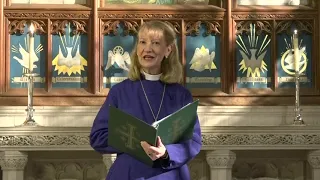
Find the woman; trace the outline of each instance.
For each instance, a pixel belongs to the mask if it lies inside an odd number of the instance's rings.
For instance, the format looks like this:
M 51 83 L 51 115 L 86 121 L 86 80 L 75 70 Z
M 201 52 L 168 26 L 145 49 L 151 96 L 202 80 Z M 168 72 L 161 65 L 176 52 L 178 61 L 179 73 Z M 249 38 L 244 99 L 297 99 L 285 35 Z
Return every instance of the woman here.
M 160 138 L 158 138 L 157 146 L 152 146 L 145 142 L 141 142 L 141 145 L 145 151 L 154 162 L 154 166 L 150 167 L 128 155 L 108 146 L 107 142 L 108 138 L 108 124 L 109 112 L 108 108 L 110 104 L 140 119 L 150 124 L 174 112 L 189 103 L 193 101 L 191 93 L 180 84 L 183 78 L 182 67 L 179 59 L 175 33 L 173 29 L 164 22 L 156 21 L 151 21 L 143 24 L 140 28 L 138 34 L 138 41 L 132 53 L 131 64 L 129 74 L 129 78 L 113 86 L 110 90 L 107 98 L 97 115 L 94 121 L 90 136 L 91 146 L 97 151 L 101 153 L 117 153 L 117 158 L 111 167 L 107 176 L 107 180 L 141 180 L 145 179 L 154 180 L 190 180 L 189 170 L 186 164 L 199 153 L 202 145 L 201 140 L 201 133 L 198 118 L 196 122 L 192 139 L 176 144 L 163 145 Z

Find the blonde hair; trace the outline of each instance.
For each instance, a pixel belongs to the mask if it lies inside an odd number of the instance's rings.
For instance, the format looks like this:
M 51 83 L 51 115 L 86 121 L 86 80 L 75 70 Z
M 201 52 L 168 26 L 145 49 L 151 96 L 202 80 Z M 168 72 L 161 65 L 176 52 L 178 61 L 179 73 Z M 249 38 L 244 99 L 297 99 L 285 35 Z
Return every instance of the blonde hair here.
M 164 22 L 160 21 L 148 21 L 150 22 L 145 22 L 140 28 L 138 33 L 138 37 L 139 37 L 139 33 L 145 30 L 159 31 L 162 32 L 167 46 L 172 45 L 172 50 L 169 56 L 162 61 L 161 64 L 161 70 L 162 74 L 159 80 L 165 83 L 182 83 L 183 81 L 183 72 L 182 65 L 179 59 L 179 52 L 177 46 L 176 38 L 176 34 L 174 30 L 171 26 Z M 137 41 L 131 55 L 131 63 L 128 75 L 129 79 L 135 81 L 135 80 L 139 80 L 141 75 L 141 66 L 138 59 L 137 52 Z

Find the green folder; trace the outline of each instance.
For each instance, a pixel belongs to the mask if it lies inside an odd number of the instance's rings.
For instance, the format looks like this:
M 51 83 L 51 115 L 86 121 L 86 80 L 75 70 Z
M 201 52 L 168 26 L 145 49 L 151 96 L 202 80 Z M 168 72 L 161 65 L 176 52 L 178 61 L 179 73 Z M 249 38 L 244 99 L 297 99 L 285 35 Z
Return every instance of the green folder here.
M 186 105 L 180 109 L 173 113 L 150 125 L 143 121 L 111 105 L 109 110 L 108 133 L 108 145 L 120 151 L 130 155 L 140 161 L 146 164 L 152 166 L 154 162 L 150 159 L 141 146 L 140 141 L 146 141 L 151 145 L 155 146 L 157 139 L 159 135 L 164 145 L 177 143 L 192 138 L 195 124 L 197 119 L 197 114 L 198 100 L 193 102 Z

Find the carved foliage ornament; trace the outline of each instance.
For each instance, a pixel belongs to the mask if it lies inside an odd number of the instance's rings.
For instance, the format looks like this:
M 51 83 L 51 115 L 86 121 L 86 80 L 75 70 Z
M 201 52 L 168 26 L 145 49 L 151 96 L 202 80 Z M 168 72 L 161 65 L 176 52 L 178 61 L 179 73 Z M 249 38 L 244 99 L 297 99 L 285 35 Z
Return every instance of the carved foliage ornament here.
M 181 29 L 182 31 L 181 24 L 179 21 L 169 20 L 164 20 L 162 21 L 166 23 L 173 28 L 176 34 L 181 34 Z M 152 20 L 146 19 L 148 20 L 144 20 L 144 22 L 150 21 Z
M 102 29 L 103 29 L 102 34 L 105 35 L 109 35 L 113 34 L 114 35 L 118 35 L 118 28 L 121 23 L 123 23 L 124 27 L 124 31 L 123 34 L 124 36 L 131 35 L 135 35 L 138 31 L 139 24 L 135 21 L 131 21 L 125 20 L 127 21 L 113 20 L 110 20 L 103 22 Z
M 251 30 L 250 26 L 251 24 L 255 24 L 256 33 L 258 36 L 262 34 L 261 33 L 271 34 L 272 32 L 272 27 L 270 23 L 271 22 L 265 21 L 240 21 L 236 23 L 236 35 L 241 34 L 245 32 L 248 36 L 250 34 L 250 30 Z
M 11 135 L 8 135 L 4 136 L 0 136 L 0 147 L 13 146 L 40 146 L 38 147 L 55 146 L 61 147 L 70 146 L 78 146 L 89 145 L 89 137 L 86 135 L 27 135 L 17 136 Z
M 84 18 L 89 18 L 90 14 L 88 13 L 77 14 L 75 13 L 34 13 L 16 12 L 6 12 L 4 13 L 5 17 L 9 18 L 27 18 L 34 19 L 32 18 L 44 19 L 61 18 L 68 19 L 72 19 L 79 18 L 77 19 Z
M 28 159 L 27 157 L 0 157 L 0 165 L 3 171 L 4 170 L 20 170 L 24 169 L 27 163 Z
M 312 34 L 313 32 L 313 26 L 311 22 L 307 20 L 303 21 L 281 21 L 277 22 L 276 27 L 276 34 L 284 32 L 288 35 L 292 35 L 293 34 L 291 29 L 290 27 L 294 24 L 296 25 L 298 32 L 298 33 L 305 32 Z
M 280 134 L 229 134 L 202 134 L 202 141 L 204 146 L 231 145 L 235 146 L 240 145 L 245 146 L 262 145 L 272 146 L 280 145 L 302 145 L 306 146 L 311 145 L 320 145 L 320 134 Z M 18 147 L 25 146 L 30 147 L 34 146 L 41 147 L 48 147 L 85 146 L 89 147 L 90 143 L 89 138 L 86 134 L 81 134 L 77 135 L 23 135 L 19 136 L 13 135 L 4 135 L 0 136 L 0 147 Z
M 206 158 L 206 159 L 210 167 L 213 168 L 221 167 L 222 168 L 231 168 L 233 165 L 236 159 L 236 156 L 209 156 L 207 157 Z
M 313 19 L 317 16 L 314 14 L 235 14 L 230 17 L 235 20 L 261 20 L 280 19 Z
M 46 25 L 47 24 L 40 20 L 34 21 L 36 20 L 27 21 L 29 20 L 11 20 L 9 24 L 9 34 L 24 34 L 24 30 L 27 25 L 32 23 L 35 29 L 34 28 L 34 32 L 38 34 L 43 34 L 47 32 L 45 31 Z
M 229 145 L 237 146 L 236 145 L 252 146 L 256 145 L 273 146 L 280 145 L 278 146 L 285 145 L 296 145 L 294 146 L 301 145 L 307 146 L 310 145 L 320 145 L 320 134 L 273 134 L 269 133 L 271 134 L 203 134 L 202 137 L 203 146 Z
M 113 154 L 103 154 L 103 161 L 107 171 L 109 171 L 109 170 L 116 159 L 117 156 Z
M 223 14 L 208 14 L 210 13 L 202 14 L 158 14 L 149 14 L 141 13 L 137 12 L 133 14 L 126 13 L 120 14 L 112 14 L 108 12 L 109 13 L 101 13 L 99 14 L 99 18 L 104 19 L 133 19 L 131 18 L 138 19 L 210 19 L 221 20 L 225 17 L 224 16 Z
M 212 35 L 210 34 L 218 35 L 216 34 L 221 34 L 221 26 L 219 22 L 215 21 L 193 21 L 186 23 L 185 30 L 186 28 L 186 35 L 199 35 L 200 31 L 200 28 L 203 23 L 206 27 L 205 36 Z
M 320 168 L 320 156 L 312 156 L 312 155 L 308 157 L 308 161 L 311 166 L 311 167 L 316 168 L 318 168 L 316 169 Z
M 189 162 L 188 165 L 190 171 L 190 175 L 192 180 L 207 180 L 208 178 L 208 173 L 207 175 L 208 170 L 208 166 L 206 160 L 201 157 L 196 157 L 196 158 Z
M 179 22 L 173 21 L 165 21 L 166 23 L 173 27 L 174 30 L 176 34 L 181 34 L 181 29 L 182 31 L 181 24 Z
M 56 20 L 51 23 L 51 33 L 53 34 L 57 34 L 62 33 L 60 34 L 65 35 L 65 29 L 67 26 L 69 22 L 72 29 L 72 33 L 73 35 L 78 34 L 83 34 L 87 33 L 86 27 L 87 29 L 87 23 L 85 21 L 79 20 L 74 20 L 68 21 L 70 20 L 66 20 L 60 21 L 62 20 Z

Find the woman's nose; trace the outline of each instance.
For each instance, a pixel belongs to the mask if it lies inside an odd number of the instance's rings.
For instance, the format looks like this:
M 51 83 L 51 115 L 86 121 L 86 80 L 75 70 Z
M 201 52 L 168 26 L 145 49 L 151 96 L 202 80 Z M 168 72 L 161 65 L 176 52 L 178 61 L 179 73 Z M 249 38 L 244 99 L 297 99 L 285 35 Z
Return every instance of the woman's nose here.
M 151 43 L 146 43 L 144 50 L 147 51 L 152 51 L 152 48 Z

